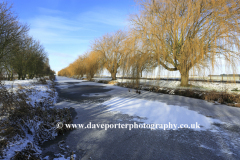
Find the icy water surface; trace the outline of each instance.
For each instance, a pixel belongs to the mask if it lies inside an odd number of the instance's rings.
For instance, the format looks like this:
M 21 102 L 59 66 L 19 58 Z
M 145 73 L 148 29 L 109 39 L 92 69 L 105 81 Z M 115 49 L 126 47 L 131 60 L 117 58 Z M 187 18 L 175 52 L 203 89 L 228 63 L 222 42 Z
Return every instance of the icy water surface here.
M 175 124 L 178 126 L 174 128 L 171 129 L 179 129 L 181 124 L 187 124 L 190 128 L 191 124 L 198 124 L 196 125 L 200 124 L 201 128 L 192 128 L 198 130 L 208 129 L 210 128 L 212 123 L 222 123 L 219 120 L 210 118 L 196 112 L 197 111 L 190 110 L 184 107 L 173 105 L 168 105 L 165 103 L 160 102 L 156 101 L 152 101 L 140 99 L 132 98 L 121 98 L 115 97 L 101 104 L 104 105 L 110 106 L 109 110 L 111 111 L 115 111 L 120 112 L 124 114 L 127 114 L 140 117 L 145 117 L 140 120 L 139 118 L 139 120 L 147 124 Z

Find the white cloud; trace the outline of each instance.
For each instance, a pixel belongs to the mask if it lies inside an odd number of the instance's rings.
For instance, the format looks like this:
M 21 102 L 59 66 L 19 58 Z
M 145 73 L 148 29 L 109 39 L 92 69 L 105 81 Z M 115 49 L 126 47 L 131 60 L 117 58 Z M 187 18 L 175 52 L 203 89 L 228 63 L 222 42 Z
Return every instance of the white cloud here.
M 91 11 L 85 12 L 79 15 L 79 19 L 93 23 L 101 23 L 106 25 L 115 26 L 124 27 L 128 24 L 127 21 L 127 16 L 125 15 L 121 12 L 117 10 L 109 9 L 102 9 L 98 8 Z
M 61 10 L 56 10 L 45 8 L 39 7 L 39 11 L 44 14 L 67 14 L 67 12 L 59 11 Z
M 41 41 L 44 44 L 68 44 L 87 43 L 91 40 L 96 37 L 101 33 L 103 28 L 111 27 L 118 28 L 123 28 L 127 23 L 125 17 L 121 11 L 111 9 L 97 8 L 91 10 L 83 13 L 80 13 L 78 17 L 70 16 L 70 13 L 63 12 L 58 10 L 54 10 L 45 8 L 39 8 L 40 14 L 33 19 L 30 19 L 30 25 L 31 27 L 30 34 Z M 101 29 L 98 27 L 102 27 Z M 73 13 L 76 15 L 78 14 Z
M 85 28 L 79 26 L 82 26 L 77 21 L 73 21 L 59 17 L 46 15 L 42 15 L 36 18 L 31 21 L 32 27 L 43 28 L 47 28 L 63 30 L 68 31 L 77 31 Z
M 53 69 L 57 71 L 67 66 L 75 60 L 78 56 L 87 51 L 90 41 L 97 37 L 98 37 L 105 33 L 122 28 L 126 25 L 126 18 L 121 11 L 110 9 L 98 8 L 92 9 L 86 12 L 73 13 L 63 12 L 58 10 L 54 10 L 45 8 L 39 8 L 39 14 L 33 18 L 28 20 L 30 24 L 30 35 L 41 42 L 44 46 L 46 50 L 49 54 L 50 64 Z M 80 50 L 82 52 L 75 52 Z
M 38 39 L 44 44 L 72 44 L 83 43 L 87 43 L 91 37 L 87 37 L 77 36 L 82 34 L 80 33 L 82 32 L 86 32 L 86 30 L 90 30 L 82 27 L 81 28 L 81 24 L 76 21 L 73 21 L 65 19 L 60 17 L 46 16 L 38 16 L 37 18 L 33 19 L 30 21 L 31 25 L 30 34 L 32 35 Z
M 42 42 L 40 43 L 47 44 L 76 44 L 87 43 L 90 41 L 87 39 L 80 38 L 73 36 L 69 36 L 65 34 L 61 34 L 60 32 L 54 32 L 48 29 L 34 28 L 35 29 L 31 29 L 30 32 L 31 35 L 34 35 L 34 37 L 38 37 L 38 39 Z

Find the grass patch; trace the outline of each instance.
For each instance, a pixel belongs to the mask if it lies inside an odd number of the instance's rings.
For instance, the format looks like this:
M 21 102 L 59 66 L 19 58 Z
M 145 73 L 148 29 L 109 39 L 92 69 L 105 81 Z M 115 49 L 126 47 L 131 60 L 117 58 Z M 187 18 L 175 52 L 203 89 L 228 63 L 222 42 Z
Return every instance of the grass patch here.
M 240 90 L 237 88 L 235 88 L 230 91 L 239 92 L 240 92 Z
M 234 107 L 240 107 L 240 103 L 238 103 L 234 105 L 236 106 Z
M 113 84 L 113 85 L 118 83 L 119 82 L 112 80 L 114 81 L 109 81 L 108 84 Z
M 42 77 L 38 79 L 38 83 L 43 84 L 47 84 L 47 82 L 45 78 Z

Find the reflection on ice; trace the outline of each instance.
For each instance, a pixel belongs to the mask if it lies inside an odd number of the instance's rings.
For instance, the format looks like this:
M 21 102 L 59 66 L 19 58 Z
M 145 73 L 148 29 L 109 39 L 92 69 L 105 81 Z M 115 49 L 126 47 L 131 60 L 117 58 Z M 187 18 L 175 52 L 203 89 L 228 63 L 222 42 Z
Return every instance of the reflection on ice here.
M 170 105 L 157 101 L 150 101 L 141 99 L 131 98 L 120 98 L 116 97 L 102 103 L 102 104 L 110 107 L 109 110 L 112 111 L 118 111 L 122 113 L 141 117 L 145 117 L 147 118 L 140 120 L 143 122 L 147 124 L 169 124 L 169 122 L 172 124 L 177 124 L 178 128 L 181 124 L 188 124 L 188 126 L 191 126 L 191 124 L 196 124 L 196 122 L 202 126 L 201 129 L 195 129 L 198 130 L 210 129 L 212 123 L 221 123 L 221 121 L 207 117 L 196 112 L 197 111 L 188 110 L 187 108 L 178 106 Z

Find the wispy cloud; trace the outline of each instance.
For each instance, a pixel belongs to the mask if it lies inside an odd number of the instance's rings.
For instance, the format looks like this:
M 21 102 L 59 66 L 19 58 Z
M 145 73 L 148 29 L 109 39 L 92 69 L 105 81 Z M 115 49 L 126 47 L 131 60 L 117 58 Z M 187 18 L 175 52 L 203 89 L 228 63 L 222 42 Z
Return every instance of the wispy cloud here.
M 81 20 L 88 21 L 90 23 L 97 23 L 104 24 L 112 26 L 117 26 L 122 27 L 126 26 L 128 22 L 127 21 L 127 16 L 124 15 L 121 11 L 105 8 L 95 8 L 90 11 L 80 14 L 78 18 Z
M 44 44 L 70 44 L 83 43 L 87 43 L 92 36 L 86 36 L 86 32 L 96 32 L 95 30 L 90 28 L 83 24 L 78 20 L 73 18 L 69 20 L 69 15 L 65 16 L 64 17 L 65 12 L 43 8 L 39 8 L 39 10 L 40 14 L 37 16 L 29 20 L 31 28 L 30 33 L 32 35 L 37 38 Z
M 51 56 L 56 56 L 64 58 L 75 58 L 78 56 L 75 52 L 75 54 L 70 54 L 61 52 L 57 52 L 53 50 L 49 50 L 51 51 Z
M 50 63 L 54 70 L 59 70 L 68 66 L 72 62 L 81 54 L 87 51 L 89 48 L 90 41 L 108 32 L 122 28 L 127 24 L 126 16 L 124 16 L 122 12 L 118 10 L 109 9 L 105 8 L 97 8 L 91 9 L 85 12 L 73 13 L 63 12 L 58 10 L 54 10 L 46 8 L 39 8 L 39 13 L 34 17 L 27 21 L 30 23 L 30 35 L 39 40 L 45 47 L 49 54 Z M 77 52 L 80 48 L 81 52 Z
M 67 12 L 59 11 L 61 10 L 56 10 L 45 8 L 39 7 L 39 12 L 43 14 L 67 14 Z
M 42 15 L 32 20 L 31 23 L 32 23 L 34 28 L 45 28 L 56 29 L 70 31 L 77 31 L 83 29 L 78 22 L 65 19 L 60 17 L 46 15 Z
M 73 36 L 63 33 L 60 31 L 52 31 L 52 29 L 44 28 L 34 28 L 30 30 L 30 34 L 33 35 L 35 36 L 33 37 L 38 37 L 39 40 L 44 44 L 75 44 L 88 43 L 89 41 L 89 37 L 85 37 L 85 38 Z
M 126 20 L 120 11 L 109 9 L 103 9 L 97 8 L 93 10 L 81 13 L 76 17 L 71 17 L 71 19 L 64 17 L 65 12 L 43 8 L 39 8 L 40 14 L 36 17 L 30 20 L 31 29 L 30 34 L 37 38 L 44 44 L 69 44 L 86 43 L 95 37 L 93 33 L 95 32 L 96 34 L 101 26 L 106 28 L 106 25 L 111 26 L 119 26 L 120 29 L 127 24 Z
M 88 42 L 90 37 L 81 37 L 81 32 L 86 32 L 86 30 L 91 30 L 83 27 L 82 28 L 80 23 L 62 18 L 60 17 L 56 17 L 44 15 L 45 16 L 39 16 L 36 18 L 31 20 L 31 27 L 30 34 L 33 35 L 39 39 L 42 43 L 47 44 L 60 44 L 65 43 L 63 44 L 79 43 L 83 43 Z

